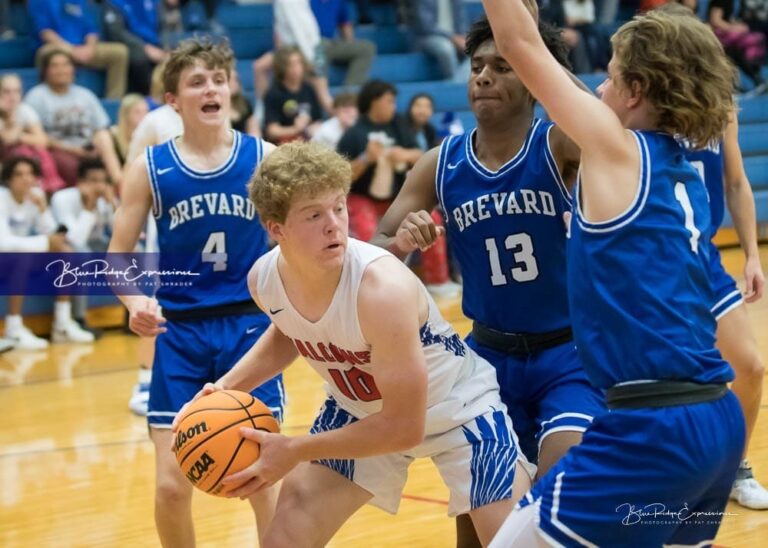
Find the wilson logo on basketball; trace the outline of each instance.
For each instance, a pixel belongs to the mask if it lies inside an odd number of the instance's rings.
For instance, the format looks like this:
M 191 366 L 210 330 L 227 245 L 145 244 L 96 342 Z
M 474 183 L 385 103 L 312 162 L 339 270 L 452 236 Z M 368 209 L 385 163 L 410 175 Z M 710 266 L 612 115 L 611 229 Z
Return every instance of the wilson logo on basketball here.
M 181 431 L 177 434 L 176 438 L 175 447 L 175 451 L 179 451 L 185 443 L 195 437 L 203 433 L 208 432 L 208 428 L 205 422 L 200 423 L 196 424 L 185 431 Z
M 211 465 L 215 464 L 215 460 L 209 456 L 206 451 L 193 465 L 186 474 L 186 476 L 194 485 L 201 479 Z

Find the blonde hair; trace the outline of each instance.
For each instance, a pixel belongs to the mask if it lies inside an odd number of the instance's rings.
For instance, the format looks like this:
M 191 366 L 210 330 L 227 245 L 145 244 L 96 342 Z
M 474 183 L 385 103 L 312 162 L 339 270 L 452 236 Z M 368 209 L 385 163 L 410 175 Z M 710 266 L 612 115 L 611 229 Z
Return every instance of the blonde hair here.
M 167 59 L 166 59 L 154 67 L 151 77 L 150 88 L 150 97 L 161 104 L 165 102 L 164 93 L 165 95 L 164 75 Z
M 291 142 L 280 146 L 263 161 L 248 186 L 249 196 L 254 203 L 262 222 L 270 220 L 281 223 L 285 222 L 290 207 L 297 198 L 312 198 L 330 191 L 338 190 L 347 193 L 351 185 L 351 167 L 349 162 L 337 153 L 326 146 L 318 143 Z
M 655 109 L 658 116 L 656 125 L 658 129 L 685 138 L 697 148 L 703 147 L 721 138 L 733 107 L 735 72 L 725 55 L 721 44 L 709 27 L 695 18 L 668 10 L 654 10 L 635 18 L 622 26 L 611 38 L 614 51 L 614 60 L 620 76 L 626 86 L 639 85 L 640 90 Z
M 128 150 L 131 137 L 130 131 L 128 127 L 128 115 L 130 110 L 136 105 L 145 100 L 143 96 L 134 92 L 123 97 L 119 107 L 117 123 L 113 132 L 120 157 L 125 158 Z
M 224 69 L 229 79 L 234 65 L 234 53 L 226 42 L 215 44 L 208 39 L 191 39 L 181 42 L 177 48 L 173 50 L 163 70 L 163 81 L 164 91 L 174 94 L 178 92 L 179 79 L 184 69 L 192 67 L 199 62 L 209 69 Z

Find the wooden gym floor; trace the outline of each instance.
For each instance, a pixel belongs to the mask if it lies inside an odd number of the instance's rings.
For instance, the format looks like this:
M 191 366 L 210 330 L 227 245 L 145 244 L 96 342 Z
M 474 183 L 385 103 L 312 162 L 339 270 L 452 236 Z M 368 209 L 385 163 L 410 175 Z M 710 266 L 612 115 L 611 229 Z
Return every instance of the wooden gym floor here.
M 14 351 L 0 356 L 0 400 L 5 417 L 0 424 L 0 546 L 7 548 L 53 546 L 159 546 L 153 525 L 153 448 L 148 439 L 145 420 L 131 415 L 126 406 L 136 375 L 136 339 L 114 329 L 92 346 L 54 345 L 44 352 Z M 398 516 L 391 516 L 369 506 L 362 509 L 340 530 L 330 547 L 449 547 L 454 545 L 454 522 L 446 517 L 447 493 L 430 461 L 420 460 L 413 464 Z M 243 502 L 195 494 L 194 511 L 199 546 L 256 546 L 256 538 L 249 506 Z M 320 380 L 303 361 L 287 369 L 286 384 L 289 397 L 284 433 L 306 433 L 323 398 Z M 730 503 L 716 543 L 721 546 L 736 547 L 768 546 L 768 511 L 757 512 Z M 753 438 L 749 456 L 758 478 L 768 483 L 768 396 L 764 396 L 763 411 Z M 768 296 L 749 308 L 750 321 L 758 338 L 764 362 L 768 362 Z M 441 303 L 446 314 L 463 336 L 470 327 L 456 302 Z M 724 253 L 727 268 L 740 280 L 742 264 L 740 251 L 730 250 Z M 764 269 L 768 270 L 768 247 L 761 248 Z

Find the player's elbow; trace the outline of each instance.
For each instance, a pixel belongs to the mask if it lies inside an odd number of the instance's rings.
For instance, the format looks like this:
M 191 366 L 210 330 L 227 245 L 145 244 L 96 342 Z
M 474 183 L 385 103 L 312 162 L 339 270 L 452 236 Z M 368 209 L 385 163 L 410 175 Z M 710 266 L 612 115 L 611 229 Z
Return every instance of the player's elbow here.
M 399 421 L 397 428 L 393 429 L 390 439 L 393 445 L 392 451 L 405 451 L 421 444 L 424 439 L 425 433 L 425 417 L 421 417 L 417 420 L 410 416 L 407 420 Z

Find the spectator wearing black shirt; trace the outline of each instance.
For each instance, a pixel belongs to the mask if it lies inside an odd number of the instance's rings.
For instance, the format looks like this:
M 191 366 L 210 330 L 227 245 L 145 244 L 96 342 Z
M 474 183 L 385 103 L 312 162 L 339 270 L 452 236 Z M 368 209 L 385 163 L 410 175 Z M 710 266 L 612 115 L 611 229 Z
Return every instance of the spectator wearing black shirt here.
M 413 96 L 410 100 L 407 113 L 402 118 L 403 122 L 408 130 L 412 133 L 414 139 L 417 145 L 422 151 L 426 151 L 440 144 L 437 135 L 437 129 L 429 122 L 434 113 L 434 103 L 433 98 L 428 94 L 424 93 L 420 93 Z
M 265 136 L 267 140 L 279 144 L 299 139 L 307 140 L 312 137 L 322 119 L 322 109 L 314 88 L 304 79 L 307 72 L 307 63 L 297 46 L 289 46 L 277 50 L 274 59 L 275 80 L 264 98 L 264 118 Z
M 356 124 L 346 131 L 339 142 L 336 150 L 351 160 L 353 181 L 348 200 L 350 231 L 353 237 L 367 242 L 373 236 L 379 220 L 404 183 L 406 171 L 423 155 L 410 131 L 396 119 L 396 89 L 392 84 L 379 80 L 371 80 L 363 86 L 358 96 L 358 108 L 360 116 Z

